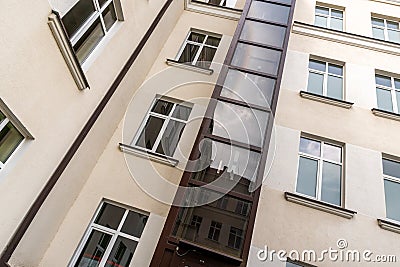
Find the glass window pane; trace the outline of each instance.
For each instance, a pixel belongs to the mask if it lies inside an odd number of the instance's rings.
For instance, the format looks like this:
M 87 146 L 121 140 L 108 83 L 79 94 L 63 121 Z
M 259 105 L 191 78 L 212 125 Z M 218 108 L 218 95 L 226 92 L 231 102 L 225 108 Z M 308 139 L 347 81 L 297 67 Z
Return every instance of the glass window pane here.
M 108 203 L 104 203 L 102 206 L 100 211 L 96 218 L 95 223 L 115 230 L 117 229 L 123 216 L 125 212 L 125 209 L 116 206 Z
M 108 0 L 98 0 L 101 8 L 102 7 L 103 7 L 105 3 L 107 3 Z
M 186 123 L 182 123 L 174 120 L 170 120 L 164 132 L 160 142 L 157 148 L 156 152 L 165 155 L 170 156 L 172 157 L 175 151 L 182 134 Z
M 315 60 L 310 60 L 309 63 L 309 68 L 314 70 L 318 70 L 324 72 L 326 71 L 326 63 L 324 62 L 319 61 Z
M 390 176 L 400 178 L 400 163 L 391 160 L 385 159 L 382 160 L 383 168 L 383 173 Z
M 328 65 L 328 73 L 342 76 L 343 74 L 343 67 L 339 65 L 329 64 Z
M 393 220 L 400 221 L 400 209 L 399 205 L 400 201 L 400 184 L 392 181 L 386 180 L 384 180 L 385 195 L 386 209 L 386 217 Z
M 157 99 L 155 104 L 152 109 L 151 112 L 159 113 L 160 114 L 168 116 L 172 109 L 174 104 L 170 102 L 161 99 Z
M 192 175 L 191 179 L 202 181 L 208 183 L 213 182 L 213 185 L 224 189 L 231 189 L 236 192 L 244 194 L 249 194 L 249 187 L 251 184 L 256 182 L 256 175 L 260 158 L 260 154 L 243 148 L 214 141 L 207 139 L 203 139 L 199 146 L 200 155 L 196 162 L 195 170 L 200 170 Z
M 339 77 L 328 75 L 327 95 L 329 97 L 342 100 L 343 98 L 343 79 L 340 77 Z
M 103 16 L 106 29 L 108 31 L 111 27 L 115 23 L 117 19 L 113 3 L 111 2 L 112 3 L 108 6 L 106 8 L 103 12 L 102 14 Z
M 90 27 L 74 46 L 74 49 L 78 58 L 80 63 L 83 63 L 89 55 L 101 40 L 105 34 L 101 25 L 100 19 L 97 19 Z
M 343 29 L 343 21 L 342 19 L 332 18 L 331 19 L 330 24 L 330 28 L 336 30 L 342 31 Z
M 317 179 L 318 165 L 318 161 L 302 157 L 299 157 L 299 166 L 297 180 L 296 192 L 304 194 L 312 197 L 316 197 L 316 187 Z
M 220 38 L 211 36 L 208 36 L 207 39 L 206 44 L 209 45 L 216 47 L 218 47 L 218 46 L 220 42 Z
M 303 266 L 290 262 L 286 262 L 286 263 L 285 267 L 301 267 Z
M 228 138 L 228 139 L 260 147 L 262 146 L 268 118 L 268 113 L 263 111 L 248 108 L 224 102 L 218 101 L 213 118 L 213 123 L 210 128 L 210 132 L 214 135 Z
M 191 64 L 195 58 L 198 51 L 199 47 L 198 45 L 189 44 L 187 43 L 183 51 L 178 60 L 179 62 L 184 63 L 189 63 Z
M 256 18 L 268 21 L 281 23 L 286 24 L 287 24 L 289 15 L 290 7 L 275 4 L 258 1 L 253 1 L 250 8 L 248 15 L 250 17 Z
M 130 210 L 125 221 L 122 227 L 121 232 L 140 238 L 148 219 L 148 216 L 143 214 L 138 213 Z
M 323 74 L 319 74 L 311 72 L 309 72 L 309 76 L 308 81 L 307 91 L 313 93 L 321 95 L 323 94 L 323 90 L 324 76 Z
M 327 28 L 327 24 L 328 20 L 327 17 L 319 16 L 315 16 L 315 24 L 314 22 L 315 26 L 317 26 Z
M 399 24 L 397 22 L 387 21 L 387 28 L 390 29 L 399 29 Z
M 211 63 L 217 50 L 218 49 L 204 46 L 197 61 L 195 65 L 196 65 L 203 68 L 210 68 Z
M 396 89 L 400 89 L 400 80 L 395 78 L 394 80 L 394 84 Z
M 138 242 L 119 236 L 114 244 L 114 245 L 109 256 L 105 265 L 105 267 L 129 267 L 130 262 L 131 262 L 133 255 L 137 246 Z
M 176 118 L 187 121 L 188 119 L 192 109 L 189 107 L 184 105 L 178 104 L 177 103 L 175 110 L 173 112 L 172 117 Z
M 331 15 L 338 18 L 343 18 L 343 11 L 337 10 L 332 9 L 331 11 Z
M 331 160 L 336 162 L 341 163 L 342 159 L 342 151 L 341 147 L 328 144 L 325 143 L 323 147 L 323 158 L 326 159 Z
M 384 21 L 383 19 L 371 18 L 372 22 L 372 25 L 383 27 L 384 27 Z
M 4 128 L 0 131 L 0 161 L 4 164 L 7 160 L 22 141 L 24 137 L 14 126 L 11 122 L 8 122 Z
M 377 104 L 379 109 L 391 112 L 393 112 L 392 99 L 391 93 L 390 90 L 386 90 L 378 88 L 377 89 Z
M 221 96 L 227 97 L 233 99 L 239 100 L 246 103 L 259 105 L 261 106 L 268 107 L 271 100 L 275 84 L 275 80 L 257 75 L 249 74 L 244 73 L 233 69 L 229 69 L 221 94 Z
M 398 109 L 398 113 L 400 113 L 400 92 L 398 91 L 396 91 L 396 100 Z
M 203 43 L 204 40 L 206 36 L 207 35 L 195 32 L 191 32 L 189 35 L 188 40 L 191 41 L 199 43 Z
M 152 116 L 149 116 L 149 118 L 136 143 L 136 145 L 144 148 L 151 149 L 152 149 L 157 138 L 163 125 L 164 121 L 164 119 Z
M 232 65 L 238 66 L 257 71 L 270 74 L 276 75 L 278 70 L 281 53 L 280 51 L 273 50 L 246 44 L 239 43 L 236 48 L 232 62 Z
M 316 13 L 318 14 L 329 15 L 329 9 L 324 7 L 318 7 L 317 5 L 316 9 Z
M 111 235 L 103 233 L 97 230 L 93 230 L 90 235 L 74 267 L 95 267 L 99 266 L 100 262 L 102 259 L 109 243 L 111 239 Z
M 0 123 L 3 122 L 3 121 L 6 117 L 0 110 Z
M 322 171 L 322 175 L 321 196 L 321 200 L 332 204 L 340 206 L 341 204 L 341 166 L 327 162 L 323 162 Z
M 317 156 L 319 157 L 321 153 L 321 142 L 313 140 L 307 138 L 301 137 L 299 151 L 307 154 Z
M 62 19 L 63 24 L 69 37 L 71 38 L 84 23 L 95 11 L 95 7 L 93 1 L 91 0 L 79 0 L 75 5 Z
M 400 43 L 400 32 L 398 31 L 392 30 L 388 30 L 388 34 L 389 40 L 390 41 L 398 43 Z
M 376 84 L 381 85 L 388 87 L 389 87 L 393 86 L 391 84 L 391 78 L 389 77 L 384 76 L 380 75 L 375 75 L 375 78 Z
M 378 39 L 385 40 L 384 31 L 385 30 L 378 28 L 374 28 L 373 26 L 372 30 L 373 34 L 373 37 Z
M 247 20 L 244 25 L 240 38 L 246 40 L 259 43 L 278 47 L 282 47 L 286 31 L 286 28 L 284 27 L 268 24 L 256 22 L 255 21 Z

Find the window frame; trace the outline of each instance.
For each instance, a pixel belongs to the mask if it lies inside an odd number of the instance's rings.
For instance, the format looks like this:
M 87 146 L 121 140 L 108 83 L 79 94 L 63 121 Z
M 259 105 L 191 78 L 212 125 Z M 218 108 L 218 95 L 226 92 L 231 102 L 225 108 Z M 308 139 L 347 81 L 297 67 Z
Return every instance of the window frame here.
M 391 182 L 396 183 L 400 185 L 400 177 L 391 176 L 384 173 L 383 166 L 383 160 L 386 160 L 395 162 L 399 164 L 399 168 L 400 166 L 400 161 L 397 159 L 395 159 L 392 157 L 387 156 L 383 155 L 382 158 L 382 174 L 384 182 L 386 180 Z M 384 189 L 385 207 L 385 216 L 386 220 L 394 222 L 398 224 L 400 221 L 399 221 L 395 219 L 388 218 L 387 214 L 387 210 L 386 193 L 386 189 L 384 184 Z
M 400 114 L 400 107 L 398 103 L 400 103 L 400 98 L 398 101 L 396 94 L 398 91 L 400 95 L 400 88 L 396 88 L 395 85 L 395 79 L 399 80 L 400 83 L 400 79 L 392 75 L 388 75 L 377 73 L 375 73 L 375 79 L 377 75 L 378 76 L 384 76 L 382 77 L 390 78 L 391 82 L 391 87 L 388 87 L 384 85 L 381 85 L 375 82 L 375 86 L 377 90 L 378 88 L 382 90 L 389 91 L 391 95 L 391 97 L 392 111 L 389 111 L 398 114 Z M 379 110 L 384 110 L 379 107 L 378 98 L 378 94 L 376 91 L 376 105 Z
M 344 31 L 345 29 L 344 11 L 343 9 L 326 6 L 322 5 L 317 3 L 315 7 L 314 26 L 315 24 L 316 18 L 317 16 L 327 18 L 327 24 L 326 28 L 329 29 L 336 30 L 331 27 L 331 22 L 332 18 L 336 19 L 340 19 L 342 22 L 342 27 L 341 31 Z M 328 15 L 322 14 L 317 13 L 317 8 L 323 8 L 328 9 Z M 342 13 L 342 17 L 337 17 L 332 15 L 332 10 L 341 12 Z
M 388 41 L 396 43 L 400 43 L 392 40 L 390 40 L 388 30 L 389 29 L 387 25 L 388 21 L 391 22 L 397 23 L 397 24 L 399 27 L 399 29 L 390 29 L 399 32 L 400 35 L 400 21 L 396 21 L 395 19 L 390 19 L 382 17 L 375 15 L 371 15 L 371 26 L 372 34 L 373 38 L 380 40 L 383 40 L 379 38 L 374 36 L 373 31 L 374 28 L 379 29 L 383 29 L 384 33 L 384 37 L 383 41 Z M 373 19 L 382 20 L 383 20 L 384 26 L 382 27 L 383 26 L 374 25 L 373 23 Z
M 0 132 L 6 127 L 8 123 L 12 123 L 11 124 L 18 132 L 23 138 L 13 149 L 9 156 L 8 157 L 5 162 L 0 161 L 0 172 L 4 169 L 6 165 L 10 160 L 16 152 L 22 145 L 26 140 L 27 137 L 23 134 L 13 122 L 8 118 L 6 114 L 0 110 L 0 113 L 4 115 L 4 117 L 3 121 L 0 121 Z
M 198 61 L 199 58 L 204 47 L 208 47 L 211 48 L 216 49 L 216 54 L 218 50 L 219 45 L 222 39 L 222 35 L 205 31 L 200 30 L 191 28 L 187 34 L 184 41 L 181 46 L 179 50 L 175 59 L 175 60 L 180 62 L 179 60 L 183 53 L 185 49 L 187 44 L 191 44 L 199 47 L 194 58 L 192 62 L 182 62 L 182 64 L 187 64 L 201 68 L 203 67 L 197 65 Z M 202 43 L 200 43 L 193 41 L 188 40 L 192 32 L 195 33 L 205 35 L 205 37 Z M 209 36 L 211 36 L 215 38 L 219 38 L 219 42 L 218 46 L 214 46 L 206 44 L 207 40 Z M 210 66 L 211 65 L 215 56 L 215 54 L 213 58 L 210 62 Z
M 339 207 L 344 207 L 344 198 L 345 164 L 345 145 L 331 140 L 321 139 L 314 137 L 306 135 L 301 135 L 300 140 L 303 138 L 318 142 L 320 143 L 320 156 L 311 155 L 300 151 L 300 141 L 299 143 L 296 178 L 295 183 L 295 190 L 296 194 L 332 205 Z M 333 164 L 341 166 L 341 174 L 340 181 L 341 179 L 340 192 L 340 205 L 339 205 L 321 200 L 322 184 L 323 166 L 323 162 L 327 162 Z M 297 191 L 299 164 L 301 157 L 312 160 L 317 161 L 317 178 L 315 192 L 315 197 L 302 193 Z M 324 158 L 323 148 L 325 144 L 341 148 L 341 162 L 339 163 L 329 159 Z
M 146 226 L 146 224 L 142 232 L 141 237 L 137 237 L 121 232 L 123 226 L 130 211 L 138 213 L 147 216 L 148 220 L 150 214 L 131 208 L 125 206 L 111 201 L 104 200 L 100 204 L 97 209 L 88 226 L 87 226 L 84 234 L 67 267 L 74 267 L 81 254 L 87 243 L 92 232 L 95 231 L 111 235 L 111 238 L 104 252 L 102 259 L 99 263 L 98 267 L 104 267 L 113 248 L 115 244 L 118 237 L 123 237 L 135 241 L 139 244 Z M 96 218 L 97 218 L 104 204 L 110 204 L 116 206 L 120 208 L 125 209 L 124 214 L 121 219 L 116 230 L 111 229 L 101 225 L 95 223 Z
M 93 48 L 89 53 L 86 58 L 82 59 L 80 63 L 81 65 L 84 64 L 93 52 L 98 46 L 109 34 L 115 26 L 117 22 L 121 20 L 118 13 L 118 8 L 115 2 L 117 0 L 108 0 L 104 3 L 102 7 L 100 5 L 99 0 L 91 0 L 95 8 L 94 12 L 85 20 L 70 38 L 67 34 L 66 38 L 70 40 L 72 48 L 76 55 L 76 52 L 74 47 L 81 38 L 88 32 L 92 25 L 99 19 L 100 21 L 101 28 L 104 34 L 99 41 Z M 111 6 L 113 6 L 116 18 L 116 20 L 111 27 L 107 30 L 104 20 L 103 15 L 104 10 Z M 69 13 L 69 10 L 61 19 Z
M 222 223 L 217 221 L 211 220 L 207 237 L 208 239 L 213 241 L 215 242 L 219 242 L 219 239 L 220 237 L 223 224 Z M 217 236 L 216 240 L 215 237 L 215 236 Z M 211 238 L 210 236 L 211 233 Z M 213 224 L 214 222 L 214 226 Z
M 328 89 L 328 77 L 331 76 L 339 78 L 343 79 L 342 80 L 342 99 L 338 99 L 340 100 L 344 100 L 345 98 L 345 64 L 343 63 L 335 62 L 324 59 L 315 58 L 311 57 L 308 61 L 308 67 L 307 88 L 307 92 L 313 93 L 308 90 L 309 83 L 309 79 L 310 73 L 322 74 L 323 76 L 323 88 L 322 96 L 327 97 L 331 97 L 327 95 Z M 311 69 L 309 65 L 311 60 L 312 61 L 317 61 L 325 64 L 325 70 L 323 71 L 318 70 L 314 69 Z M 329 65 L 341 66 L 342 70 L 342 75 L 332 74 L 334 73 L 329 73 Z
M 189 102 L 168 97 L 162 96 L 158 96 L 153 99 L 151 104 L 135 135 L 130 145 L 135 148 L 151 153 L 164 158 L 173 158 L 174 155 L 170 156 L 156 152 L 157 149 L 160 143 L 164 133 L 170 121 L 173 120 L 185 124 L 185 128 L 187 124 L 190 120 L 190 117 L 192 113 L 193 108 L 193 104 Z M 163 124 L 159 132 L 152 148 L 153 149 L 149 149 L 145 147 L 140 146 L 136 144 L 140 138 L 141 134 L 145 128 L 150 116 L 158 118 L 164 119 Z M 163 115 L 152 111 L 153 107 L 154 107 L 158 100 L 161 100 L 173 103 L 173 106 L 168 115 Z M 177 105 L 183 105 L 187 107 L 191 108 L 191 113 L 186 121 L 178 118 L 172 117 L 172 115 Z M 179 138 L 177 145 L 173 154 L 175 154 L 177 148 L 181 139 Z M 183 128 L 182 135 L 184 130 Z

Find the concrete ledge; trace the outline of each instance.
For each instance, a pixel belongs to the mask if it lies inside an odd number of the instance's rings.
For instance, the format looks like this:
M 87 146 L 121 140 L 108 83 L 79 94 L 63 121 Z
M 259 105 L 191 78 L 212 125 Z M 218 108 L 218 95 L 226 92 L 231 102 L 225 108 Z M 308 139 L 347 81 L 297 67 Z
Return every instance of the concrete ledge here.
M 395 113 L 379 109 L 375 108 L 371 109 L 372 113 L 376 116 L 377 116 L 381 117 L 398 121 L 400 121 L 400 114 Z
M 178 67 L 180 68 L 189 70 L 205 74 L 210 75 L 212 75 L 214 71 L 215 70 L 211 69 L 204 68 L 189 64 L 190 63 L 182 63 L 178 61 L 171 59 L 167 59 L 166 61 L 167 65 L 172 66 Z
M 336 106 L 344 108 L 349 109 L 353 106 L 354 103 L 342 100 L 337 99 L 308 92 L 304 91 L 300 91 L 300 96 L 304 98 L 320 102 Z
M 378 223 L 379 226 L 383 229 L 394 232 L 400 234 L 400 223 L 396 223 L 388 220 L 382 219 L 377 219 Z
M 179 162 L 178 160 L 167 156 L 148 151 L 145 149 L 140 147 L 136 147 L 120 143 L 119 144 L 120 151 L 130 154 L 154 161 L 160 163 L 165 164 L 169 166 L 175 167 Z
M 336 215 L 349 219 L 353 218 L 354 216 L 357 212 L 355 211 L 349 210 L 335 205 L 317 200 L 306 197 L 295 193 L 285 192 L 284 195 L 286 200 L 294 203 L 309 207 Z

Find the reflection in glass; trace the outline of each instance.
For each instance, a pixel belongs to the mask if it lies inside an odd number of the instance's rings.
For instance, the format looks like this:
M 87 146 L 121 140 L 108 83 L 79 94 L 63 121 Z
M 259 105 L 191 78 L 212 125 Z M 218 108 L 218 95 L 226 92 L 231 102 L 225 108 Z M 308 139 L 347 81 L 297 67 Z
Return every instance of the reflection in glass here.
M 336 146 L 328 144 L 325 143 L 323 149 L 323 158 L 326 159 L 334 161 L 339 163 L 343 160 L 341 158 L 342 156 L 342 151 L 341 147 Z
M 296 192 L 304 194 L 309 196 L 316 197 L 317 174 L 318 172 L 318 161 L 316 160 L 311 159 L 303 157 L 299 157 L 299 163 L 298 174 L 297 179 Z
M 388 36 L 390 41 L 398 43 L 400 43 L 400 32 L 397 30 L 390 30 L 389 28 L 388 32 Z
M 4 164 L 7 160 L 15 150 L 22 141 L 24 137 L 14 126 L 11 122 L 8 122 L 4 128 L 0 131 L 0 161 Z M 0 121 L 4 120 L 5 116 L 1 113 Z
M 240 257 L 242 249 L 242 243 L 243 233 L 247 230 L 248 216 L 249 212 L 246 212 L 244 215 L 237 212 L 238 202 L 246 203 L 246 207 L 250 210 L 252 205 L 248 202 L 246 202 L 226 195 L 227 203 L 225 208 L 218 207 L 217 200 L 209 204 L 193 208 L 181 208 L 178 213 L 172 235 L 180 239 L 186 240 L 233 256 Z M 212 194 L 223 195 L 208 190 Z
M 398 183 L 391 181 L 385 179 L 384 182 L 385 195 L 386 209 L 386 217 L 393 220 L 400 221 L 400 210 L 399 206 L 400 200 L 400 183 Z
M 249 187 L 252 181 L 253 187 L 256 178 L 258 165 L 260 158 L 260 154 L 246 149 L 214 141 L 207 139 L 203 139 L 200 145 L 200 149 L 201 153 L 200 158 L 197 162 L 196 170 L 200 170 L 192 175 L 191 179 L 202 181 L 207 183 L 214 182 L 213 185 L 229 190 L 233 187 L 233 190 L 245 194 L 249 194 Z
M 341 100 L 342 98 L 343 100 L 343 81 L 341 77 L 339 77 L 328 75 L 327 94 L 328 97 L 330 97 Z
M 180 122 L 172 120 L 170 120 L 164 132 L 156 151 L 158 153 L 172 157 L 175 151 L 182 134 L 185 127 L 185 123 Z
M 286 27 L 279 26 L 247 20 L 244 25 L 240 38 L 241 39 L 250 41 L 262 44 L 274 46 L 278 47 L 282 47 L 286 31 Z
M 140 238 L 140 237 L 147 222 L 148 216 L 135 212 L 129 211 L 126 219 L 122 227 L 121 232 Z
M 70 38 L 74 35 L 87 19 L 95 12 L 95 8 L 94 4 L 92 0 L 79 0 L 71 10 L 69 10 L 67 14 L 63 16 L 62 21 L 65 29 L 67 33 Z
M 269 74 L 276 75 L 278 70 L 281 53 L 280 51 L 264 48 L 256 46 L 239 43 L 235 51 L 234 56 L 232 60 L 232 65 L 233 65 L 253 70 L 260 72 Z
M 102 14 L 103 16 L 106 29 L 108 31 L 111 27 L 115 23 L 117 19 L 114 7 L 115 6 L 111 3 L 110 5 L 106 7 Z
M 394 177 L 400 178 L 400 163 L 395 161 L 386 159 L 382 159 L 383 169 L 383 173 L 386 175 Z
M 100 19 L 97 19 L 73 47 L 75 51 L 80 63 L 83 63 L 89 55 L 101 40 L 105 34 L 101 25 Z
M 300 142 L 300 149 L 299 147 L 300 152 L 319 157 L 320 155 L 321 147 L 321 143 L 318 141 L 312 140 L 307 138 L 301 137 Z
M 149 116 L 149 117 L 144 128 L 141 133 L 136 143 L 136 145 L 147 149 L 152 149 L 162 127 L 164 122 L 164 119 L 152 116 Z
M 375 38 L 383 40 L 385 39 L 384 32 L 384 30 L 379 28 L 372 28 L 373 36 Z
M 217 50 L 216 48 L 212 48 L 210 47 L 204 46 L 200 53 L 198 60 L 196 62 L 196 66 L 198 66 L 204 68 L 210 68 L 211 64 L 212 61 Z
M 332 204 L 340 206 L 341 204 L 341 166 L 339 165 L 327 162 L 323 162 L 322 182 L 321 191 L 321 200 Z
M 258 1 L 253 1 L 249 10 L 248 16 L 251 17 L 256 18 L 267 21 L 281 23 L 286 25 L 288 21 L 290 8 L 289 7 L 276 4 Z
M 104 255 L 106 249 L 111 239 L 111 235 L 95 230 L 93 230 L 90 235 L 74 267 L 98 267 Z
M 392 91 L 379 88 L 377 88 L 377 104 L 379 109 L 391 112 L 393 112 L 392 99 L 391 92 Z
M 260 147 L 262 146 L 268 118 L 268 113 L 266 112 L 253 109 L 225 102 L 218 101 L 213 116 L 213 122 L 210 127 L 209 131 L 211 134 L 223 137 L 246 144 L 254 145 Z
M 95 221 L 96 224 L 102 225 L 115 230 L 117 229 L 120 222 L 125 212 L 125 209 L 116 206 L 108 203 L 104 203 Z
M 138 243 L 135 241 L 119 236 L 115 242 L 110 254 L 105 265 L 105 267 L 129 267 L 129 266 Z
M 330 25 L 332 29 L 338 30 L 341 31 L 343 30 L 343 20 L 341 19 L 335 18 L 331 18 L 331 25 Z
M 308 82 L 307 91 L 311 93 L 313 93 L 321 95 L 323 94 L 323 89 L 324 75 L 322 74 L 311 72 L 309 73 Z
M 381 85 L 388 87 L 391 87 L 391 78 L 386 76 L 379 75 L 375 75 L 375 80 L 376 84 Z
M 231 69 L 229 69 L 221 94 L 221 96 L 229 98 L 238 100 L 246 103 L 253 104 L 265 107 L 269 107 L 269 104 L 271 100 L 275 84 L 275 80 L 257 75 L 250 74 Z
M 196 56 L 199 46 L 198 45 L 190 44 L 186 44 L 186 45 L 178 61 L 182 63 L 192 63 L 194 60 Z

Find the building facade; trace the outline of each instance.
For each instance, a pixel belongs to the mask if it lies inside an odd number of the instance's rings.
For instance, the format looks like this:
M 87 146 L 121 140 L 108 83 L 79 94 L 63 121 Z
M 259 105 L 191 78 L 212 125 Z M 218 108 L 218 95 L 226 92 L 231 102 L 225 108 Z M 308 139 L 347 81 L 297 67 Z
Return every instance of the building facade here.
M 39 0 L 8 3 L 2 13 L 2 51 L 0 111 L 0 205 L 2 212 L 0 243 L 2 250 L 0 266 L 42 267 L 55 266 L 83 267 L 96 266 L 314 266 L 395 266 L 400 259 L 400 250 L 396 245 L 400 237 L 400 146 L 397 135 L 400 125 L 400 3 L 393 0 L 316 1 L 310 0 L 137 0 Z

